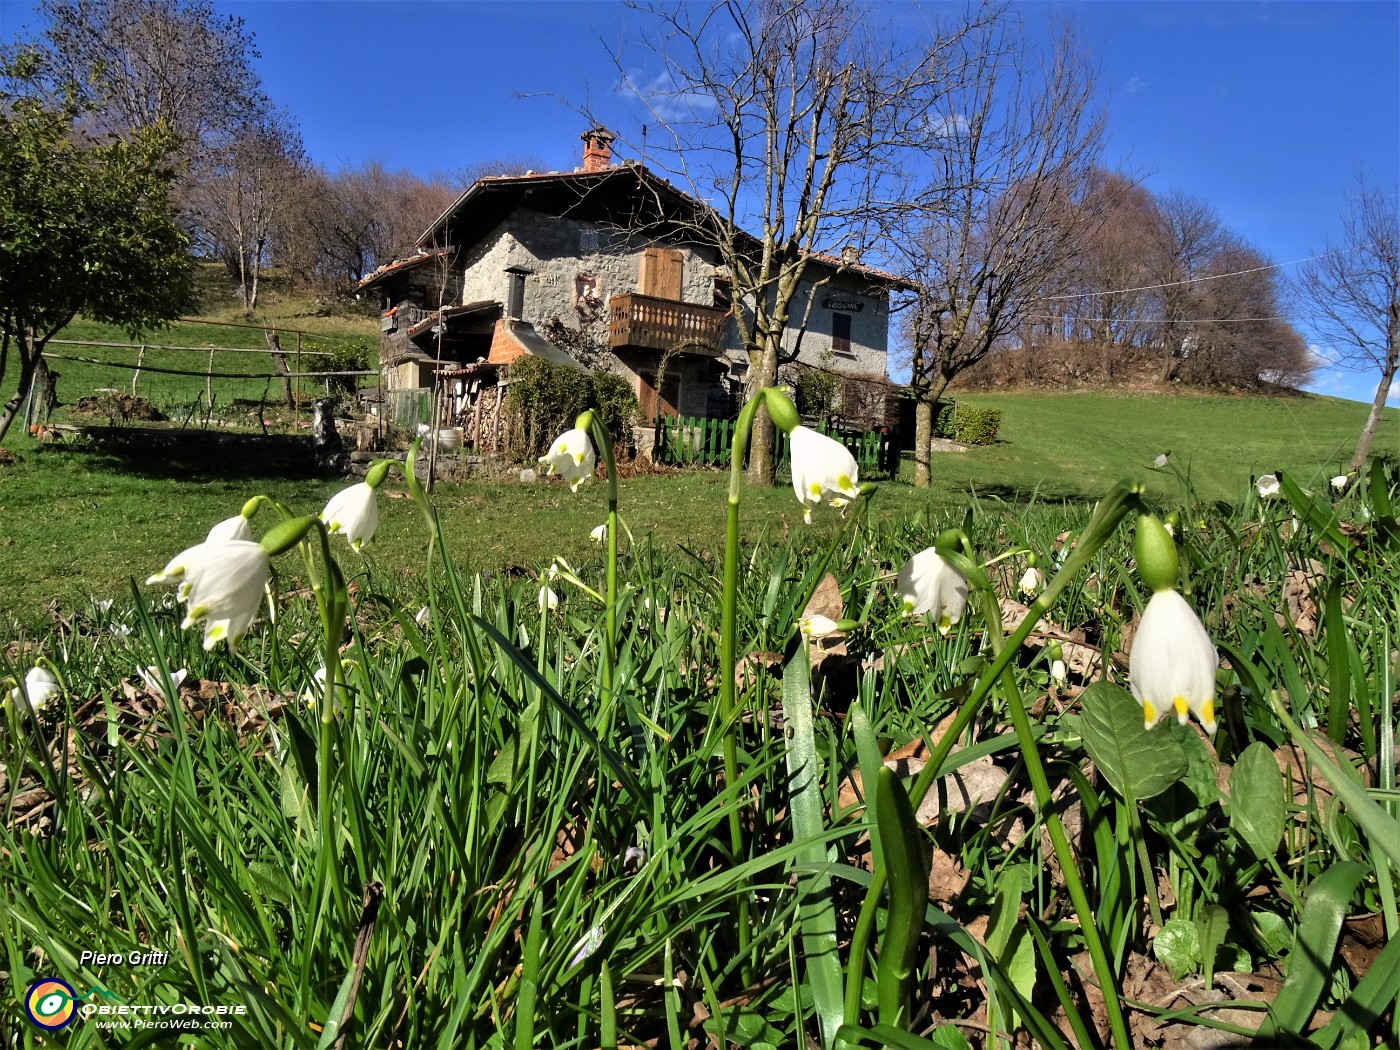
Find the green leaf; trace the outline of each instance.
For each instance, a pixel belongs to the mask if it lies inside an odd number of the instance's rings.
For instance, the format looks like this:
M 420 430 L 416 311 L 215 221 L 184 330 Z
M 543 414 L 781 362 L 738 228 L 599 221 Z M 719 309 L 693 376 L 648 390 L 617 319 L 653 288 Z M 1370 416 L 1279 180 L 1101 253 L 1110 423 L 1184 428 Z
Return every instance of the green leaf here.
M 1085 690 L 1081 698 L 1083 713 L 1081 729 L 1086 749 L 1111 787 L 1129 803 L 1152 798 L 1183 778 L 1188 770 L 1187 756 L 1180 743 L 1165 733 L 1144 729 L 1142 709 L 1125 689 L 1103 682 L 1096 682 Z
M 877 975 L 879 1014 L 882 1023 L 906 1023 L 909 985 L 928 899 L 928 884 L 931 856 L 908 795 L 895 771 L 881 764 L 877 782 L 877 848 L 887 874 L 889 891 L 889 910 L 879 952 Z
M 795 644 L 783 672 L 782 693 L 785 722 L 788 731 L 786 752 L 789 796 L 794 838 L 799 850 L 799 860 L 816 873 L 801 877 L 798 914 L 807 976 L 826 1048 L 833 1046 L 844 1017 L 844 990 L 837 936 L 837 920 L 829 869 L 834 858 L 825 838 L 822 760 L 816 744 L 810 684 L 810 659 L 805 643 Z
M 1248 746 L 1239 757 L 1229 775 L 1230 799 L 1228 809 L 1231 829 L 1249 848 L 1260 861 L 1265 861 L 1276 853 L 1282 841 L 1286 823 L 1286 805 L 1284 781 L 1272 750 L 1260 740 Z
M 1184 918 L 1175 918 L 1166 922 L 1154 939 L 1152 947 L 1154 956 L 1172 971 L 1174 979 L 1179 980 L 1197 967 L 1201 958 L 1199 935 L 1196 923 Z
M 1288 956 L 1288 975 L 1259 1032 L 1259 1039 L 1266 1042 L 1276 1037 L 1280 1031 L 1295 1034 L 1303 1032 L 1331 978 L 1332 964 L 1344 917 L 1356 888 L 1369 873 L 1369 867 L 1359 863 L 1347 862 L 1333 865 L 1314 881 L 1308 892 L 1293 949 Z
M 1211 904 L 1201 908 L 1195 918 L 1199 941 L 1200 956 L 1203 966 L 1203 983 L 1208 989 L 1212 985 L 1217 951 L 1225 942 L 1229 924 L 1227 912 L 1218 905 Z

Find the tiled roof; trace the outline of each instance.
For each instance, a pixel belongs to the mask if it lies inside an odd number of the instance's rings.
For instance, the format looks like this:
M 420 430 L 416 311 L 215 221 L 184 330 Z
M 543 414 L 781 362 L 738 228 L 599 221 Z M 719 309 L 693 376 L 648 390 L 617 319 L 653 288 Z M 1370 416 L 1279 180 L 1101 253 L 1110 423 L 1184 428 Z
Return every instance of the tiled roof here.
M 427 249 L 420 248 L 418 254 L 404 259 L 397 259 L 381 266 L 360 280 L 358 287 L 363 289 L 390 275 L 435 261 L 443 257 L 450 249 L 445 248 Z

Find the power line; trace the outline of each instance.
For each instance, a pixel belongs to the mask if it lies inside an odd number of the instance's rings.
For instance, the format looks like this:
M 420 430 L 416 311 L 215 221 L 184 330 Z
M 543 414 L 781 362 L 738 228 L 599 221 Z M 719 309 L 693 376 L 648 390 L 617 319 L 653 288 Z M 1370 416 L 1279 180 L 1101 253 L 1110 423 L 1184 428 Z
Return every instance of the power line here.
M 1105 290 L 1049 296 L 1026 297 L 1015 301 L 1020 302 L 1046 302 L 1085 298 L 1171 288 L 1283 268 L 1321 259 L 1355 250 L 1348 249 L 1327 252 L 1313 256 L 1287 262 L 1270 264 L 1231 272 L 1170 282 L 1111 290 Z

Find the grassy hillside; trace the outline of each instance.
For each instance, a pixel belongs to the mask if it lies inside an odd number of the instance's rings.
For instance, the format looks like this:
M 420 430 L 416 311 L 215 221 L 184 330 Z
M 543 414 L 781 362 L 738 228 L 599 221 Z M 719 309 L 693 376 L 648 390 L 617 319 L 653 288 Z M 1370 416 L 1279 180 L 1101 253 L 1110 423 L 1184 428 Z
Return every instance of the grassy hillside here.
M 1305 483 L 1323 483 L 1343 470 L 1369 411 L 1367 405 L 1309 394 L 1275 397 L 1087 391 L 969 394 L 959 398 L 960 403 L 1001 409 L 1004 418 L 996 445 L 934 456 L 933 469 L 937 483 L 980 492 L 1023 497 L 1032 491 L 1051 497 L 1094 498 L 1124 476 L 1143 476 L 1153 490 L 1165 494 L 1175 490 L 1175 481 L 1146 470 L 1160 453 L 1169 450 L 1178 466 L 1189 471 L 1199 499 L 1238 502 L 1250 477 L 1284 468 Z M 1400 456 L 1400 410 L 1388 409 L 1373 447 L 1374 455 Z
M 260 294 L 258 310 L 250 317 L 243 310 L 235 288 L 231 291 L 220 267 L 203 267 L 199 271 L 202 302 L 198 319 L 179 322 L 132 337 L 125 329 L 78 318 L 49 343 L 49 366 L 57 375 L 58 400 L 68 406 L 103 389 L 138 394 L 167 412 L 213 394 L 218 404 L 226 406 L 236 399 L 277 401 L 281 394 L 280 380 L 263 378 L 233 378 L 175 375 L 170 372 L 218 373 L 266 376 L 276 370 L 266 351 L 266 331 L 277 330 L 291 371 L 311 371 L 320 353 L 357 351 L 372 360 L 379 336 L 376 321 L 355 304 L 324 303 L 283 293 L 276 279 L 268 281 Z M 0 398 L 8 398 L 17 386 L 17 367 L 13 361 L 0 385 Z M 299 383 L 298 389 L 313 395 L 322 388 L 316 380 Z M 61 409 L 54 421 L 66 419 Z

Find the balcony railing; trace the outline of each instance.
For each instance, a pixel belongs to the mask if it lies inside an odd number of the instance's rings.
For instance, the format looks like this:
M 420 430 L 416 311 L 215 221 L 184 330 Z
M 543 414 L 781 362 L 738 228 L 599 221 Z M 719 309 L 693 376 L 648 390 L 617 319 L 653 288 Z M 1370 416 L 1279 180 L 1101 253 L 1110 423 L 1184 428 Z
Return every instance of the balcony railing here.
M 611 348 L 640 347 L 665 351 L 678 349 L 714 356 L 721 354 L 727 312 L 723 309 L 701 306 L 634 293 L 611 297 L 609 339 Z

